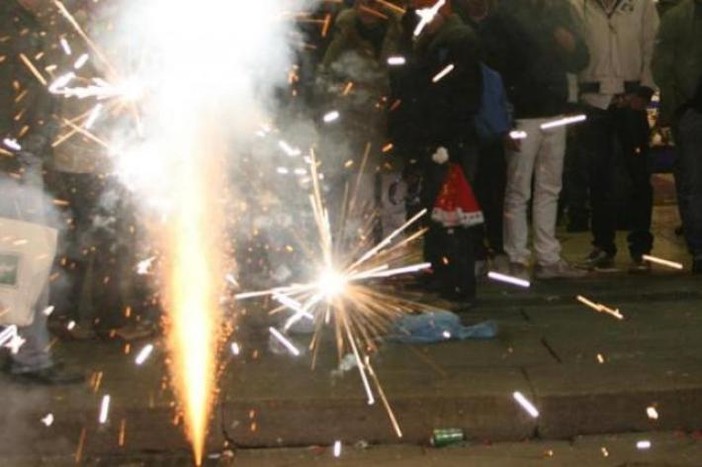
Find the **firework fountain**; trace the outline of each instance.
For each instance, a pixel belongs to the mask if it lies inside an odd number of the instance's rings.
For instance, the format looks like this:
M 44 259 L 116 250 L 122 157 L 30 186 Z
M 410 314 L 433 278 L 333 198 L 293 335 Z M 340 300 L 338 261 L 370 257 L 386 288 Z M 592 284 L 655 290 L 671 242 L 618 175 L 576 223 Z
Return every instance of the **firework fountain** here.
M 224 266 L 228 260 L 222 241 L 225 198 L 230 195 L 226 180 L 228 158 L 237 157 L 237 148 L 244 147 L 265 114 L 265 104 L 278 76 L 285 80 L 288 54 L 285 38 L 287 23 L 280 20 L 281 12 L 295 5 L 282 5 L 280 0 L 241 3 L 224 0 L 207 0 L 195 3 L 184 0 L 150 0 L 118 3 L 119 18 L 103 46 L 114 54 L 103 68 L 110 81 L 121 82 L 117 70 L 129 76 L 131 97 L 139 89 L 139 99 L 131 108 L 137 116 L 130 139 L 124 137 L 124 128 L 116 128 L 109 144 L 119 175 L 146 203 L 149 209 L 157 208 L 161 221 L 156 238 L 163 250 L 164 300 L 172 380 L 196 463 L 201 464 L 216 380 L 221 323 L 220 299 L 224 286 Z M 100 93 L 99 100 L 114 96 L 112 90 L 126 87 L 99 81 L 82 91 Z

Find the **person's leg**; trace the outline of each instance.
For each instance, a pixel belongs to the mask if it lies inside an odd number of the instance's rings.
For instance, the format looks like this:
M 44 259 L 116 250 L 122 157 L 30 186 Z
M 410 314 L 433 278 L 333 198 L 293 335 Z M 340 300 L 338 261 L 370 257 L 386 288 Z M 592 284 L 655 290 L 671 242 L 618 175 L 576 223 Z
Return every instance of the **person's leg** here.
M 473 233 L 471 228 L 458 227 L 450 229 L 444 229 L 444 239 L 443 246 L 445 250 L 445 255 L 447 263 L 445 267 L 444 283 L 446 286 L 444 292 L 447 298 L 455 300 L 466 301 L 471 301 L 475 298 L 476 292 L 475 259 L 473 240 Z
M 482 233 L 476 233 L 475 241 L 478 252 L 481 244 L 486 245 L 495 255 L 504 253 L 503 240 L 503 216 L 506 179 L 506 166 L 504 150 L 501 141 L 480 146 L 479 161 L 475 185 L 475 193 L 485 219 L 485 223 L 482 229 Z
M 48 306 L 49 300 L 48 283 L 44 288 L 35 306 L 34 321 L 28 326 L 18 327 L 18 335 L 27 341 L 20 347 L 17 353 L 12 355 L 12 363 L 11 372 L 14 374 L 20 374 L 38 371 L 52 367 L 53 363 L 49 349 L 50 339 L 47 323 L 47 317 L 44 311 Z
M 628 236 L 629 251 L 632 259 L 636 262 L 641 262 L 641 256 L 650 253 L 653 245 L 653 236 L 651 232 L 651 226 L 653 202 L 653 190 L 651 182 L 651 164 L 649 158 L 649 128 L 645 112 L 628 109 L 623 109 L 618 112 L 618 134 L 620 138 L 625 167 L 632 184 L 632 197 L 627 210 L 630 214 L 630 232 Z
M 534 173 L 533 226 L 534 236 L 534 247 L 537 264 L 542 265 L 552 265 L 560 260 L 561 246 L 555 235 L 558 199 L 562 184 L 563 164 L 566 145 L 566 128 L 562 126 L 543 131 L 542 143 L 537 153 L 535 162 Z
M 579 134 L 580 128 L 575 127 L 567 129 L 566 154 L 564 160 L 564 191 L 563 195 L 567 216 L 567 231 L 572 232 L 589 232 L 590 214 L 588 205 L 589 187 L 589 174 L 587 153 L 580 146 L 581 137 Z
M 612 182 L 614 174 L 614 133 L 611 114 L 612 110 L 605 110 L 589 108 L 587 113 L 588 119 L 581 128 L 581 148 L 585 151 L 589 159 L 590 177 L 591 228 L 593 236 L 593 247 L 601 250 L 612 258 L 617 252 L 615 241 L 616 205 L 612 190 Z
M 521 140 L 521 146 L 518 152 L 508 151 L 506 159 L 507 166 L 503 221 L 504 231 L 504 248 L 511 262 L 523 265 L 528 265 L 530 252 L 527 246 L 528 234 L 527 211 L 528 202 L 531 196 L 531 189 L 535 158 L 542 141 L 540 125 L 540 119 L 523 119 L 517 121 L 517 129 L 527 133 L 527 137 Z
M 684 234 L 688 248 L 693 258 L 693 273 L 702 273 L 702 114 L 690 108 L 675 125 L 676 148 L 677 152 L 676 171 L 676 183 L 678 184 L 679 202 L 682 217 Z

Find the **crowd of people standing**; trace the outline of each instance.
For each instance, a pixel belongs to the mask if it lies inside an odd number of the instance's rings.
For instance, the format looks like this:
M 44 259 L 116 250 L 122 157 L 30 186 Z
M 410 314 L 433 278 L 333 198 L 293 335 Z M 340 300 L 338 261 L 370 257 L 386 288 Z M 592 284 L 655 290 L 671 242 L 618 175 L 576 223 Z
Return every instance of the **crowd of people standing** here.
M 433 266 L 425 286 L 469 306 L 475 298 L 476 275 L 490 268 L 523 279 L 579 278 L 589 270 L 612 268 L 617 251 L 614 233 L 626 223 L 630 273 L 648 273 L 651 264 L 645 258 L 653 248 L 651 220 L 653 210 L 652 159 L 647 109 L 660 86 L 661 115 L 658 125 L 673 125 L 678 153 L 675 175 L 681 216 L 695 274 L 700 271 L 699 224 L 702 206 L 699 200 L 699 127 L 697 123 L 701 77 L 699 43 L 701 2 L 694 0 L 669 1 L 597 0 L 571 1 L 531 0 L 473 0 L 388 2 L 376 0 L 357 0 L 340 13 L 318 72 L 328 73 L 350 56 L 359 56 L 375 70 L 385 69 L 386 80 L 375 78 L 379 94 L 389 96 L 383 109 L 387 122 L 385 140 L 393 144 L 393 157 L 408 184 L 419 184 L 419 205 L 434 213 L 452 165 L 457 165 L 476 195 L 483 212 L 484 225 L 449 225 L 434 214 L 424 241 L 424 256 Z M 476 129 L 489 99 L 483 66 L 500 73 L 511 123 L 507 131 L 486 136 Z M 556 233 L 557 218 L 564 203 L 577 227 L 591 230 L 592 250 L 585 258 L 565 260 Z M 572 126 L 554 123 L 568 116 L 580 116 Z M 627 186 L 626 203 L 620 203 L 621 179 Z M 364 114 L 378 113 L 377 101 L 372 101 Z M 564 173 L 566 155 L 577 170 Z M 439 147 L 449 156 L 436 158 Z M 565 181 L 568 197 L 561 196 Z M 618 218 L 626 211 L 626 222 Z

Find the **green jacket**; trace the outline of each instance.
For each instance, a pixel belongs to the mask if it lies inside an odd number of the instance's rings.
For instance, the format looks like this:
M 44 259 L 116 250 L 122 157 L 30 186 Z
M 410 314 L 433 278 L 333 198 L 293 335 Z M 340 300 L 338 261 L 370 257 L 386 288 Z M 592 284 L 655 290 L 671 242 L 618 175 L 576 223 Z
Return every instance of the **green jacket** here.
M 677 111 L 694 97 L 702 78 L 702 0 L 682 0 L 679 4 L 666 12 L 661 21 L 653 57 L 652 70 L 656 83 L 660 89 L 661 95 L 660 118 L 669 123 Z
M 351 8 L 341 11 L 338 15 L 335 24 L 334 36 L 325 53 L 322 63 L 324 67 L 328 67 L 339 59 L 345 52 L 354 51 L 373 61 L 376 60 L 384 65 L 388 57 L 396 53 L 399 47 L 401 28 L 399 18 L 392 14 L 389 14 L 379 56 L 375 55 L 373 45 L 360 34 L 357 27 L 357 11 Z

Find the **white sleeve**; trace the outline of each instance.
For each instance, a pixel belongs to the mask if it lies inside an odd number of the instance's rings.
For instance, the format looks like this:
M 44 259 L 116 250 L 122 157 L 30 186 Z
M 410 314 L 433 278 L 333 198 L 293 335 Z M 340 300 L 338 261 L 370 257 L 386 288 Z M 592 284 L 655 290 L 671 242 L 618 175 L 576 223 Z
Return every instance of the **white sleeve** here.
M 644 0 L 644 10 L 642 20 L 641 30 L 642 38 L 641 36 L 642 67 L 640 79 L 641 85 L 655 90 L 656 86 L 652 74 L 651 65 L 659 23 L 660 21 L 654 0 Z

